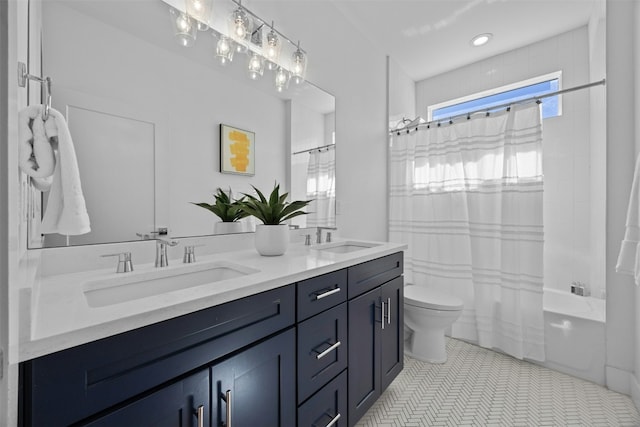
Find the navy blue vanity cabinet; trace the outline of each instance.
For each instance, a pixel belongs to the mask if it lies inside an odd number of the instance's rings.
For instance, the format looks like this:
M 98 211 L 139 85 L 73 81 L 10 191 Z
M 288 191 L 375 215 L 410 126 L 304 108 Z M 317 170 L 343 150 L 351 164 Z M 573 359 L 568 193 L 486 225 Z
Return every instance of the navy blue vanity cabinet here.
M 344 371 L 331 381 L 313 396 L 304 403 L 298 410 L 298 427 L 323 427 L 327 426 L 336 427 L 345 427 L 347 423 L 347 371 Z
M 210 426 L 209 374 L 208 370 L 203 370 L 184 379 L 171 384 L 117 409 L 106 415 L 82 424 L 89 427 L 153 426 L 158 427 L 191 427 Z
M 287 411 L 281 406 L 280 423 L 271 425 L 287 427 L 293 424 L 287 422 L 296 411 L 295 387 L 295 285 L 289 285 L 202 310 L 20 363 L 21 384 L 19 424 L 23 426 L 43 426 L 48 427 L 89 424 L 104 416 L 106 421 L 101 425 L 136 426 L 155 425 L 150 422 L 127 422 L 111 424 L 110 419 L 137 419 L 139 409 L 157 406 L 156 411 L 176 412 L 183 404 L 177 390 L 182 387 L 184 396 L 191 396 L 188 386 L 194 384 L 189 378 L 195 372 L 206 371 L 212 366 L 241 366 L 256 373 L 261 372 L 262 368 L 251 367 L 251 361 L 244 364 L 224 361 L 265 356 L 265 371 L 272 370 L 268 375 L 279 375 L 278 388 L 263 386 L 274 398 L 289 405 Z M 250 405 L 246 402 L 257 397 L 242 386 L 248 378 L 239 374 L 233 386 L 224 385 L 235 390 L 235 401 L 244 402 L 244 407 L 259 408 L 259 402 Z M 278 337 L 271 346 L 260 344 L 270 342 L 271 337 Z M 279 366 L 272 365 L 277 358 L 280 362 Z M 219 369 L 212 368 L 212 372 L 218 375 Z M 252 349 L 262 345 L 260 352 Z M 273 351 L 281 352 L 275 357 Z
M 343 269 L 302 281 L 297 284 L 297 390 L 298 416 L 297 427 L 325 426 L 330 425 L 334 427 L 346 426 L 347 416 L 347 382 L 348 344 L 347 269 Z
M 403 304 L 403 253 L 399 252 L 382 258 L 348 268 L 348 286 L 349 290 L 348 313 L 348 408 L 349 426 L 354 426 L 403 368 L 403 331 L 404 327 Z
M 211 367 L 212 426 L 254 427 L 259 426 L 280 426 L 285 427 L 294 426 L 296 422 L 295 385 L 295 331 L 290 329 L 261 343 L 255 345 Z

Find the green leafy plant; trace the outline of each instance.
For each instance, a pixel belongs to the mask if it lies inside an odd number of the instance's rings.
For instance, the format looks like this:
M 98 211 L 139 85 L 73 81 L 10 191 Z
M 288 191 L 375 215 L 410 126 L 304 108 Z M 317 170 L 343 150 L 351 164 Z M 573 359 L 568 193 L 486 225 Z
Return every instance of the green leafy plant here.
M 312 200 L 286 202 L 289 193 L 279 194 L 279 184 L 276 183 L 268 199 L 263 194 L 263 193 L 254 186 L 253 187 L 258 197 L 248 194 L 244 194 L 244 200 L 240 203 L 244 212 L 255 217 L 266 225 L 278 225 L 285 221 L 298 216 L 308 214 L 300 210 L 309 204 Z
M 199 203 L 191 202 L 193 204 L 208 210 L 216 215 L 224 222 L 234 222 L 250 215 L 242 207 L 245 197 L 235 200 L 233 201 L 231 189 L 227 193 L 219 187 L 214 195 L 215 203 L 211 204 L 203 202 Z

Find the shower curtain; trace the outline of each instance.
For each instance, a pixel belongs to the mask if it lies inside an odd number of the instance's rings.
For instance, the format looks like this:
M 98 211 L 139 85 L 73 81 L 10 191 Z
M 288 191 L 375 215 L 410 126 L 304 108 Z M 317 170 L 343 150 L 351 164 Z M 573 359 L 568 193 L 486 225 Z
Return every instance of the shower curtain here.
M 309 161 L 307 171 L 307 199 L 313 199 L 307 210 L 308 214 L 306 217 L 307 223 L 307 227 L 335 227 L 335 150 L 332 146 L 327 149 L 310 152 Z
M 539 104 L 514 105 L 508 110 L 486 116 L 473 116 L 469 119 L 393 136 L 390 149 L 390 197 L 389 230 L 391 241 L 407 243 L 409 248 L 405 258 L 405 276 L 407 283 L 427 284 L 441 291 L 458 296 L 465 304 L 461 317 L 452 327 L 452 336 L 476 342 L 483 347 L 499 349 L 517 358 L 544 361 L 543 291 L 542 126 Z

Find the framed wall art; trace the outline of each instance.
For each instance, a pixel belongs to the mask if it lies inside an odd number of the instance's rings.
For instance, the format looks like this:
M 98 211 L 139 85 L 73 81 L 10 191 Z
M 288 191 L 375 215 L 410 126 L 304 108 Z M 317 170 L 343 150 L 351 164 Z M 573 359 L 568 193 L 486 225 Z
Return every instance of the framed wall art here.
M 220 124 L 220 172 L 252 176 L 255 174 L 255 133 L 223 124 Z

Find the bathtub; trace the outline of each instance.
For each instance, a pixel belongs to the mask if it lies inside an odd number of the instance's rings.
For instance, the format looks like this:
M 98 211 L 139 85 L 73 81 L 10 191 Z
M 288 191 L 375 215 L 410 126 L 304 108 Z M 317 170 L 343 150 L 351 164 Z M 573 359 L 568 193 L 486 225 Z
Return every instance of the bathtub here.
M 605 384 L 605 300 L 592 297 L 583 297 L 574 295 L 568 292 L 545 288 L 543 299 L 543 304 L 545 328 L 545 341 L 546 361 L 540 365 L 603 385 Z

